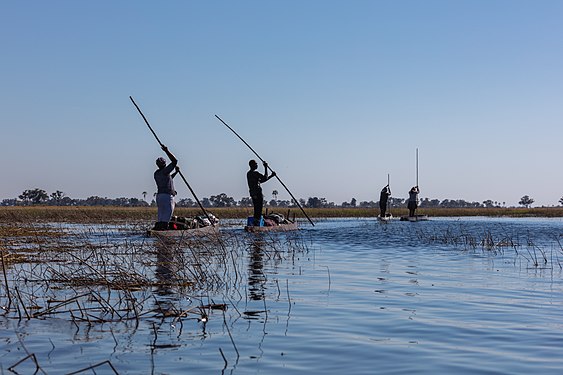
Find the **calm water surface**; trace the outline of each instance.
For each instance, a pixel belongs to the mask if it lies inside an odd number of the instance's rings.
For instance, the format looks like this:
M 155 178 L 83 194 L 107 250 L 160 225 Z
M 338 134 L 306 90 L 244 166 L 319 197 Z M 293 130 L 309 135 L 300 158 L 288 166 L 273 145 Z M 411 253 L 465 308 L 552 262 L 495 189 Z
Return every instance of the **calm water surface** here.
M 203 291 L 193 288 L 187 291 L 172 282 L 167 289 L 136 291 L 132 296 L 142 300 L 146 310 L 165 305 L 187 310 L 194 306 L 225 303 L 227 310 L 208 310 L 208 320 L 204 322 L 190 314 L 180 317 L 164 317 L 149 314 L 129 322 L 78 322 L 53 314 L 40 319 L 0 318 L 0 363 L 3 372 L 30 353 L 34 353 L 43 372 L 52 374 L 67 373 L 109 360 L 119 374 L 319 374 L 413 374 L 455 373 L 460 374 L 563 374 L 563 249 L 563 221 L 559 219 L 538 219 L 434 218 L 427 222 L 412 223 L 396 221 L 383 225 L 371 219 L 339 219 L 319 221 L 315 227 L 307 226 L 297 234 L 251 235 L 232 225 L 224 230 L 226 255 L 223 263 L 212 257 L 201 259 L 207 273 L 222 276 Z M 102 233 L 90 231 L 83 240 L 125 249 L 124 257 L 139 265 L 146 258 L 166 255 L 167 259 L 195 254 L 188 246 L 166 250 L 137 233 L 105 228 Z M 150 276 L 167 281 L 187 271 L 171 262 L 165 267 L 145 267 Z M 19 373 L 33 373 L 36 367 L 30 360 L 14 368 Z M 96 373 L 114 373 L 106 363 L 96 368 Z M 78 287 L 66 287 L 66 292 L 75 294 Z

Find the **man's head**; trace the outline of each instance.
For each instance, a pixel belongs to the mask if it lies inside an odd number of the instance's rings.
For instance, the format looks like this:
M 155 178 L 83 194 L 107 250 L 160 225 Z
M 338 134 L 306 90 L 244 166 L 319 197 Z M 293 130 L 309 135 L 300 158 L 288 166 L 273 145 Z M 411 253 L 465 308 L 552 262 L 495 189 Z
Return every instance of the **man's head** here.
M 166 165 L 166 160 L 162 157 L 160 157 L 156 159 L 156 165 L 161 169 L 165 167 Z
M 252 170 L 256 170 L 258 167 L 258 165 L 256 161 L 255 160 L 251 160 L 249 161 L 249 165 L 251 169 Z

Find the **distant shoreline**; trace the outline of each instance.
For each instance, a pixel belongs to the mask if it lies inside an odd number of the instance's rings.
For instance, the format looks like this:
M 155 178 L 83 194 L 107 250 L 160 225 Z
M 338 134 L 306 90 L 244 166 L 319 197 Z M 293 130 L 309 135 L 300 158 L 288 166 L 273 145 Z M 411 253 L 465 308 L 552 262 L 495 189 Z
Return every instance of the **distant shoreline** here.
M 41 222 L 103 223 L 129 221 L 153 221 L 156 216 L 156 207 L 119 207 L 97 206 L 62 207 L 58 206 L 18 206 L 16 207 L 0 207 L 0 223 Z M 417 210 L 417 214 L 423 214 L 433 217 L 555 217 L 563 217 L 563 207 L 542 207 L 540 208 L 424 208 Z M 376 217 L 379 213 L 379 209 L 369 208 L 305 208 L 305 211 L 310 218 L 355 218 Z M 229 207 L 227 208 L 209 208 L 208 211 L 221 219 L 243 219 L 252 215 L 252 207 Z M 177 207 L 174 214 L 178 216 L 193 217 L 203 214 L 199 208 L 189 208 Z M 408 214 L 408 210 L 404 208 L 391 209 L 392 216 L 399 217 Z M 297 219 L 306 219 L 298 207 L 289 210 L 291 218 L 294 214 Z M 288 208 L 274 208 L 268 207 L 268 212 L 278 212 L 287 216 Z

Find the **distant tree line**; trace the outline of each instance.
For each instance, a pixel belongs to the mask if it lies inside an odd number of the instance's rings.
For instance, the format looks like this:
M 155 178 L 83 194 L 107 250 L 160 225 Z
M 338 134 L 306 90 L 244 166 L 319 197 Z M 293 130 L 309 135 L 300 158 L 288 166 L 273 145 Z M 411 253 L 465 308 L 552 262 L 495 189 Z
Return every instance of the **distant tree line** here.
M 111 198 L 96 196 L 91 196 L 85 199 L 78 199 L 69 197 L 63 192 L 59 190 L 49 194 L 43 189 L 35 188 L 26 190 L 16 198 L 8 199 L 4 199 L 0 202 L 0 206 L 24 206 L 37 205 L 60 206 L 111 206 L 134 207 L 142 207 L 157 206 L 153 198 L 150 203 L 146 201 L 147 192 L 142 193 L 143 199 L 122 197 L 118 198 Z M 238 201 L 224 193 L 200 199 L 200 203 L 206 208 L 215 207 L 252 207 L 252 201 L 250 197 L 244 197 Z M 288 200 L 281 200 L 273 199 L 265 204 L 275 207 L 296 207 L 295 203 Z M 197 202 L 191 198 L 176 199 L 176 206 L 181 207 L 198 207 Z
M 48 195 L 44 189 L 35 188 L 35 189 L 26 190 L 16 198 L 10 199 L 4 199 L 0 202 L 0 206 L 21 206 L 38 205 L 61 206 L 113 206 L 136 207 L 150 206 L 145 200 L 137 198 L 127 198 L 123 197 L 117 198 L 112 198 L 93 196 L 83 199 L 76 199 L 68 197 L 64 192 L 58 190 Z
M 478 208 L 497 208 L 505 206 L 505 202 L 500 202 L 489 200 L 481 202 L 469 202 L 462 199 L 455 200 L 447 199 L 443 200 L 424 198 L 419 201 L 419 207 L 424 208 Z M 348 202 L 343 202 L 339 205 L 336 205 L 332 202 L 327 202 L 325 198 L 319 198 L 315 197 L 309 199 L 304 205 L 307 207 L 321 208 L 325 207 L 360 208 L 379 208 L 379 201 L 364 201 L 358 202 L 354 197 Z M 391 197 L 388 202 L 389 207 L 394 208 L 401 208 L 407 206 L 407 199 Z
M 39 205 L 62 206 L 110 206 L 133 207 L 142 207 L 157 206 L 153 198 L 150 203 L 146 201 L 147 192 L 142 193 L 143 199 L 122 197 L 118 198 L 111 198 L 95 196 L 91 196 L 85 199 L 76 199 L 69 197 L 63 192 L 59 190 L 49 194 L 43 189 L 37 188 L 26 190 L 16 198 L 10 199 L 4 199 L 0 202 L 0 206 L 18 206 Z M 506 203 L 490 200 L 486 200 L 482 202 L 469 202 L 462 199 L 447 199 L 443 200 L 424 198 L 419 203 L 419 208 L 496 208 L 505 207 Z M 358 202 L 354 197 L 348 202 L 343 202 L 339 205 L 329 201 L 325 198 L 310 197 L 306 200 L 299 198 L 299 203 L 302 207 L 313 208 L 332 208 L 336 207 L 347 208 L 378 208 L 379 201 L 364 201 Z M 225 193 L 221 193 L 200 199 L 200 203 L 206 208 L 217 207 L 252 207 L 252 201 L 250 197 L 244 197 L 237 201 Z M 290 208 L 298 206 L 293 200 L 277 200 L 278 193 L 275 189 L 272 193 L 273 199 L 265 201 L 265 205 L 271 207 Z M 190 198 L 176 199 L 176 207 L 198 207 L 197 202 Z M 391 208 L 400 208 L 406 206 L 407 199 L 391 197 L 388 203 Z M 523 195 L 518 204 L 528 208 L 535 202 L 529 195 Z M 563 206 L 563 196 L 557 202 Z

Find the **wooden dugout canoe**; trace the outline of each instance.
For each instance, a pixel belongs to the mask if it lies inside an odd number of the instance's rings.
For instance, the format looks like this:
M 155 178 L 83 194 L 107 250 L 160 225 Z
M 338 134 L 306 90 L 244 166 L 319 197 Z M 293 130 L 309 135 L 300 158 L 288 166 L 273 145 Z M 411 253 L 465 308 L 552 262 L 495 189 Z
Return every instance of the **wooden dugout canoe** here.
M 273 232 L 271 231 L 280 232 L 298 230 L 298 226 L 297 222 L 288 222 L 290 223 L 281 224 L 270 226 L 245 226 L 244 229 L 247 232 Z
M 387 216 L 382 217 L 378 215 L 377 218 L 378 221 L 383 222 L 388 222 L 392 220 L 393 218 L 394 217 L 390 214 L 385 215 Z
M 416 222 L 421 221 L 428 221 L 429 219 L 427 215 L 416 215 L 412 217 L 407 216 L 403 216 L 399 219 L 402 221 Z
M 219 225 L 213 226 L 208 226 L 190 229 L 181 230 L 177 229 L 165 230 L 157 230 L 149 229 L 147 232 L 148 236 L 154 237 L 165 238 L 193 238 L 204 237 L 212 235 L 215 235 L 219 233 Z

